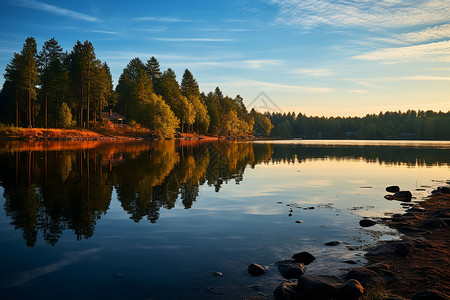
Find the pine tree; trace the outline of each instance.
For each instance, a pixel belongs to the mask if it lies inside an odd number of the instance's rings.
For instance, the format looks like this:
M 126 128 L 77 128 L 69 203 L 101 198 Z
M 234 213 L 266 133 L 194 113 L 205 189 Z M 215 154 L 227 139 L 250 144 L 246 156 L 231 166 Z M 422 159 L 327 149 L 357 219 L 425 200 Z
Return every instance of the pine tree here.
M 32 128 L 34 124 L 35 110 L 35 104 L 32 100 L 36 100 L 36 87 L 38 83 L 38 72 L 36 60 L 37 52 L 37 45 L 35 39 L 32 37 L 30 37 L 25 40 L 25 43 L 21 52 L 21 62 L 19 70 L 19 87 L 25 91 L 27 100 L 27 121 L 28 127 Z
M 155 92 L 158 94 L 159 85 L 161 80 L 162 74 L 160 69 L 160 65 L 156 58 L 153 55 L 147 62 L 145 66 L 145 71 L 146 69 L 147 74 L 152 81 Z

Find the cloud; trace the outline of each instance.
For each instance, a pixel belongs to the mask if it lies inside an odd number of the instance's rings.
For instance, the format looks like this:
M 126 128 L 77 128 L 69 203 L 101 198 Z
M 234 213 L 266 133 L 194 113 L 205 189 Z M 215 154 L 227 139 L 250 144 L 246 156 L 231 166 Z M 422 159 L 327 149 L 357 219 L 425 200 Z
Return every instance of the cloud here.
M 69 17 L 75 19 L 87 21 L 92 22 L 100 22 L 100 20 L 94 17 L 84 14 L 73 11 L 53 5 L 33 0 L 19 0 L 12 3 L 17 6 L 22 7 L 40 10 L 44 11 L 58 15 Z
M 368 90 L 356 89 L 351 89 L 353 90 L 348 90 L 348 92 L 360 94 L 366 94 L 370 92 Z
M 439 42 L 405 47 L 390 48 L 378 50 L 355 56 L 353 58 L 361 60 L 376 61 L 394 62 L 421 61 L 431 61 L 450 62 L 450 41 Z
M 404 41 L 413 42 L 426 42 L 426 41 L 439 39 L 450 38 L 450 24 L 447 24 L 443 25 L 431 27 L 430 27 L 420 31 L 408 33 L 397 35 L 397 39 L 398 38 Z
M 235 39 L 231 39 L 213 38 L 153 38 L 153 40 L 163 41 L 170 42 L 228 42 L 235 41 Z
M 89 30 L 89 32 L 96 33 L 109 34 L 116 35 L 114 34 L 119 34 L 119 32 L 108 31 L 98 30 Z
M 268 59 L 264 60 L 246 60 L 241 62 L 246 65 L 249 68 L 260 68 L 266 66 L 272 66 L 279 65 L 283 62 L 280 60 L 275 60 Z M 237 63 L 239 63 L 238 61 Z
M 301 92 L 312 93 L 329 93 L 335 90 L 331 88 L 313 87 L 309 86 L 305 86 L 289 85 L 283 84 L 273 83 L 260 81 L 250 80 L 245 80 L 240 83 L 249 85 L 262 86 L 267 88 L 278 89 L 287 89 L 296 90 Z
M 318 69 L 301 69 L 293 71 L 292 73 L 299 74 L 304 74 L 309 75 L 315 77 L 323 77 L 330 76 L 334 74 L 335 73 L 328 69 L 322 69 L 316 68 Z
M 168 23 L 182 23 L 201 22 L 197 20 L 183 19 L 179 18 L 161 17 L 138 17 L 133 20 L 138 21 L 150 21 Z
M 450 14 L 450 2 L 439 0 L 416 0 L 412 1 L 382 0 L 346 1 L 324 0 L 270 0 L 271 3 L 278 6 L 279 10 L 276 22 L 282 24 L 302 27 L 307 29 L 317 27 L 321 25 L 328 25 L 338 27 L 352 27 L 359 26 L 372 28 L 377 27 L 392 28 L 448 22 L 448 17 Z

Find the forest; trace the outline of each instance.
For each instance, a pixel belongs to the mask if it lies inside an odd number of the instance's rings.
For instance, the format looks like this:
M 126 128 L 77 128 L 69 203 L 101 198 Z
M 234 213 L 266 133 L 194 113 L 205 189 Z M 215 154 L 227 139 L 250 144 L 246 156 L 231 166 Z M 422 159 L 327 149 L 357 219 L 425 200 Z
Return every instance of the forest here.
M 248 135 L 253 133 L 253 126 L 256 120 L 266 127 L 265 133 L 270 133 L 271 125 L 266 116 L 255 111 L 249 114 L 239 94 L 233 98 L 223 94 L 219 87 L 207 94 L 200 92 L 199 85 L 191 72 L 186 68 L 180 84 L 177 80 L 175 72 L 170 68 L 162 72 L 158 60 L 151 56 L 145 63 L 139 58 L 132 59 L 124 69 L 114 90 L 113 82 L 109 66 L 96 57 L 95 50 L 92 43 L 88 41 L 83 42 L 77 41 L 70 52 L 64 51 L 57 41 L 53 38 L 45 42 L 42 48 L 38 53 L 36 40 L 32 37 L 26 39 L 20 54 L 16 52 L 5 70 L 4 76 L 5 80 L 0 95 L 0 122 L 18 127 L 63 128 L 94 128 L 101 125 L 101 112 L 113 111 L 125 116 L 128 126 L 144 126 L 163 138 L 172 138 L 177 131 L 226 136 Z
M 174 71 L 170 68 L 162 72 L 158 60 L 152 56 L 145 62 L 138 58 L 132 59 L 124 69 L 115 88 L 108 64 L 97 58 L 93 44 L 88 41 L 83 42 L 77 41 L 70 52 L 65 51 L 54 38 L 46 41 L 38 53 L 36 40 L 32 37 L 28 37 L 19 53 L 14 54 L 4 73 L 5 80 L 0 95 L 0 125 L 5 126 L 51 128 L 96 128 L 109 125 L 101 118 L 102 112 L 114 111 L 125 117 L 127 125 L 131 127 L 145 127 L 161 138 L 173 138 L 176 132 L 204 134 L 216 136 L 229 136 L 252 135 L 259 137 L 286 138 L 294 138 L 401 139 L 431 139 L 446 140 L 450 139 L 450 112 L 419 111 L 409 110 L 405 112 L 381 112 L 377 114 L 369 114 L 364 117 L 315 117 L 293 112 L 285 113 L 258 112 L 253 109 L 248 111 L 241 96 L 231 97 L 223 94 L 219 87 L 207 93 L 202 92 L 193 74 L 186 68 L 180 84 Z

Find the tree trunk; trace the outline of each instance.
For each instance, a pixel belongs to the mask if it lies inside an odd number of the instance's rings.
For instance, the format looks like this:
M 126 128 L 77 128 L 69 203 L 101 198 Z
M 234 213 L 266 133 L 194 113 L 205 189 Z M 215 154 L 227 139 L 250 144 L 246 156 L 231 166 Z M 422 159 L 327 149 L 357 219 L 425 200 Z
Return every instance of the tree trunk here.
M 88 73 L 87 78 L 88 82 L 87 93 L 87 127 L 89 127 L 90 115 L 90 63 L 89 61 L 88 69 Z
M 82 107 L 83 97 L 83 75 L 81 72 L 81 96 L 80 100 L 79 109 L 80 126 L 82 129 L 83 125 L 83 111 Z
M 45 94 L 45 126 L 46 130 L 48 127 L 48 122 L 47 124 L 48 117 L 48 113 L 47 115 L 48 110 L 47 110 L 48 108 L 47 103 L 48 105 L 47 91 L 46 89 Z
M 31 94 L 29 90 L 28 91 L 28 127 L 31 128 L 32 128 L 32 111 L 31 98 Z
M 16 127 L 19 127 L 19 110 L 18 95 L 18 90 L 16 86 L 16 94 L 15 98 L 16 102 Z

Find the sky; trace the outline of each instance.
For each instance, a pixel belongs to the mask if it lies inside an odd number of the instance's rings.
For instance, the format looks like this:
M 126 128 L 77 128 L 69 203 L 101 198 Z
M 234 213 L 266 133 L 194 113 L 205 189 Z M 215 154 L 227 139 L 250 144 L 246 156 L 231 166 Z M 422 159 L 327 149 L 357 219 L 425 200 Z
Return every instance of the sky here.
M 39 52 L 44 42 L 54 37 L 66 51 L 70 52 L 77 40 L 92 42 L 98 58 L 110 66 L 115 86 L 123 69 L 132 58 L 139 57 L 145 62 L 152 56 L 157 57 L 163 71 L 172 67 L 180 82 L 185 68 L 191 71 L 199 84 L 201 91 L 208 92 L 219 86 L 223 93 L 232 97 L 240 94 L 248 108 L 282 112 L 294 111 L 316 116 L 363 116 L 369 113 L 414 109 L 450 111 L 450 0 L 251 0 L 131 1 L 104 1 L 0 0 L 0 68 L 3 74 L 14 53 L 20 51 L 26 38 L 32 36 L 37 40 Z

